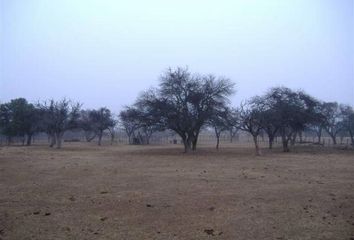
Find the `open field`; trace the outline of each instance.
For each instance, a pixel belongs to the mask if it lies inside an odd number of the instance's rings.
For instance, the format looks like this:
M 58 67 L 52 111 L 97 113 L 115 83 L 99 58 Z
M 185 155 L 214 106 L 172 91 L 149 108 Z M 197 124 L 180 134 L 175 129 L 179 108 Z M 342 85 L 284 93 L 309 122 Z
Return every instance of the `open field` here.
M 354 152 L 350 150 L 339 150 L 317 147 L 304 147 L 289 153 L 283 153 L 277 149 L 272 152 L 264 150 L 264 157 L 254 157 L 253 149 L 237 146 L 222 146 L 218 153 L 212 146 L 202 145 L 196 153 L 182 154 L 182 146 L 127 146 L 123 145 L 98 147 L 92 144 L 66 143 L 61 150 L 51 149 L 46 146 L 18 147 L 0 147 L 0 239 L 279 239 L 310 239 L 347 240 L 354 239 Z

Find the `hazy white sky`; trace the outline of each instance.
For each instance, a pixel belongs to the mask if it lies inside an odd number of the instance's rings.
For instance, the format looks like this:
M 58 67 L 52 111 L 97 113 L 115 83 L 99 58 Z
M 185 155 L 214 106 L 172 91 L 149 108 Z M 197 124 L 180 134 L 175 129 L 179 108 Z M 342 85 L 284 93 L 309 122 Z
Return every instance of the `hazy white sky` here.
M 237 83 L 237 93 L 232 100 L 236 106 L 241 100 L 262 93 L 270 87 L 283 85 L 296 89 L 303 89 L 314 96 L 327 101 L 337 101 L 354 105 L 354 0 L 232 0 L 228 1 L 188 0 L 169 1 L 165 0 L 132 0 L 128 1 L 108 0 L 0 0 L 0 101 L 6 101 L 13 98 L 24 97 L 32 101 L 66 97 L 83 103 L 86 108 L 106 106 L 117 112 L 123 105 L 131 104 L 139 93 L 151 86 L 157 86 L 160 73 L 168 67 L 184 66 L 188 65 L 192 72 L 211 73 L 228 77 Z

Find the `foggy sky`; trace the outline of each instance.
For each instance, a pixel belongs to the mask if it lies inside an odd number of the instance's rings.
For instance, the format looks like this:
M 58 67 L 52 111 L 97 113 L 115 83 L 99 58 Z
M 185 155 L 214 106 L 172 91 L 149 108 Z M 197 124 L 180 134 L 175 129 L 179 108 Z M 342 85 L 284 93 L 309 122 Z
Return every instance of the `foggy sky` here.
M 0 103 L 14 98 L 24 97 L 31 101 L 44 100 L 51 98 L 58 99 L 65 97 L 84 103 L 84 108 L 106 106 L 117 112 L 125 105 L 132 103 L 141 91 L 158 84 L 159 76 L 167 67 L 188 66 L 192 72 L 211 73 L 227 77 L 236 83 L 237 93 L 232 99 L 233 105 L 238 105 L 241 100 L 262 93 L 270 87 L 283 85 L 295 89 L 302 89 L 321 100 L 336 101 L 354 105 L 354 0 L 255 0 L 231 1 L 183 0 L 174 1 L 162 0 L 139 1 L 89 0 L 0 0 Z

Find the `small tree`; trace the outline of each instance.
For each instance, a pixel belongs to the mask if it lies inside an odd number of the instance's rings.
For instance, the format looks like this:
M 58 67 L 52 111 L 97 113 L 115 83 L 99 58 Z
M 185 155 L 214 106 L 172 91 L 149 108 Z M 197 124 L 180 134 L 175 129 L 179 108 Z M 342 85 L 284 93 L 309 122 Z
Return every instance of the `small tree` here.
M 351 143 L 354 147 L 354 111 L 352 107 L 348 105 L 341 105 L 340 108 L 342 121 L 341 126 L 342 124 L 342 129 L 349 133 L 350 139 L 351 139 Z
M 257 100 L 258 99 L 254 98 L 241 105 L 239 111 L 240 115 L 239 116 L 239 125 L 240 129 L 249 133 L 250 133 L 253 139 L 255 145 L 256 155 L 260 156 L 261 152 L 258 141 L 258 137 L 262 129 L 263 123 L 262 125 L 263 118 L 262 120 L 263 114 L 263 105 L 259 105 Z
M 136 119 L 138 125 L 138 129 L 142 131 L 143 135 L 141 142 L 148 144 L 150 143 L 150 139 L 153 133 L 157 131 L 161 131 L 165 129 L 160 123 L 160 117 L 155 114 L 152 113 L 146 104 L 142 104 L 146 101 L 148 101 L 151 96 L 149 91 L 147 92 L 146 92 L 140 96 L 138 101 L 134 104 L 134 108 L 137 110 Z
M 230 109 L 226 117 L 227 125 L 227 129 L 229 133 L 230 139 L 230 143 L 232 143 L 234 138 L 237 134 L 239 130 L 239 112 L 235 109 Z
M 316 134 L 317 138 L 317 143 L 320 144 L 325 123 L 326 123 L 326 119 L 325 112 L 326 104 L 322 102 L 318 102 L 317 105 L 314 110 L 314 120 L 313 124 L 310 125 L 308 129 L 309 129 Z
M 128 141 L 130 145 L 131 144 L 133 143 L 133 139 L 135 136 L 135 131 L 140 128 L 139 119 L 139 115 L 140 115 L 139 111 L 135 108 L 130 107 L 126 107 L 125 110 L 121 111 L 119 115 L 120 119 L 120 122 L 124 129 L 128 137 Z
M 211 117 L 209 121 L 210 126 L 214 129 L 215 134 L 217 141 L 216 145 L 216 149 L 219 149 L 220 139 L 220 137 L 221 133 L 229 129 L 230 128 L 228 120 L 230 110 L 226 108 L 222 108 L 224 109 L 216 109 L 214 113 Z
M 103 134 L 104 131 L 114 127 L 116 125 L 116 121 L 114 120 L 110 110 L 107 108 L 103 107 L 96 110 L 90 110 L 89 113 L 89 117 L 91 124 L 91 125 L 95 132 L 97 132 L 98 138 L 98 144 L 100 147 Z
M 89 142 L 91 142 L 97 135 L 97 129 L 95 129 L 93 122 L 92 124 L 92 120 L 90 117 L 90 110 L 83 110 L 80 112 L 80 116 L 78 122 L 79 127 L 84 131 L 86 141 Z
M 51 141 L 50 147 L 53 147 L 56 143 L 57 149 L 61 148 L 62 142 L 62 138 L 65 132 L 65 131 L 79 127 L 78 126 L 78 122 L 80 109 L 81 105 L 77 103 L 73 104 L 68 99 L 63 99 L 59 101 L 50 100 L 50 102 L 40 105 L 40 107 L 44 113 L 44 119 L 46 132 L 50 135 Z
M 258 109 L 262 109 L 262 111 L 259 111 L 259 119 L 261 119 L 260 123 L 261 123 L 263 130 L 267 134 L 269 141 L 269 149 L 273 149 L 273 143 L 280 126 L 279 125 L 277 120 L 277 114 L 275 110 L 270 103 L 270 102 L 267 101 L 267 97 L 264 96 L 260 97 L 258 96 L 253 98 L 253 102 L 257 107 L 258 105 Z
M 11 110 L 9 104 L 1 104 L 0 107 L 0 119 L 1 133 L 6 136 L 7 140 L 7 143 L 10 144 L 11 142 L 11 138 L 16 135 L 16 131 L 12 123 L 12 118 L 13 118 Z
M 110 134 L 111 140 L 110 144 L 113 145 L 114 139 L 115 141 L 116 131 L 115 127 L 118 123 L 117 119 L 116 121 L 115 119 L 115 124 L 114 126 L 110 126 L 108 129 L 108 130 Z
M 340 107 L 338 103 L 336 102 L 327 102 L 323 103 L 323 111 L 324 121 L 323 126 L 326 131 L 328 134 L 332 139 L 333 144 L 336 145 L 337 143 L 336 138 L 338 133 L 342 130 L 343 125 L 342 127 L 341 120 L 342 122 Z

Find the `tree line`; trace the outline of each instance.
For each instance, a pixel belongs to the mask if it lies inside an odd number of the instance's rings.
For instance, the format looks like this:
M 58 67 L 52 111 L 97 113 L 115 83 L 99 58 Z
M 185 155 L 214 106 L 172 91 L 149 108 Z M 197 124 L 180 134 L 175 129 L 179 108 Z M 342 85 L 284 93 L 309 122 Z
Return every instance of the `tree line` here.
M 90 141 L 97 136 L 98 140 L 98 145 L 101 145 L 103 131 L 108 130 L 113 132 L 113 127 L 117 124 L 110 110 L 104 107 L 94 110 L 81 110 L 81 104 L 65 99 L 58 101 L 51 100 L 47 102 L 35 104 L 29 103 L 25 98 L 18 98 L 0 105 L 0 133 L 6 136 L 9 145 L 12 141 L 12 137 L 22 137 L 24 145 L 31 145 L 34 134 L 42 132 L 46 133 L 50 141 L 49 147 L 54 147 L 61 148 L 64 133 L 69 130 L 82 129 L 85 133 L 87 140 Z
M 229 98 L 234 92 L 235 85 L 227 78 L 208 75 L 193 74 L 186 68 L 168 69 L 162 74 L 159 86 L 143 92 L 136 100 L 132 106 L 127 106 L 120 114 L 120 118 L 128 136 L 132 139 L 143 130 L 146 140 L 155 131 L 170 130 L 179 135 L 183 141 L 185 152 L 196 150 L 200 131 L 204 128 L 214 129 L 217 142 L 216 148 L 218 148 L 220 136 L 222 132 L 228 131 L 232 140 L 238 130 L 248 132 L 253 138 L 257 155 L 261 155 L 258 139 L 260 135 L 266 133 L 269 139 L 269 148 L 272 148 L 275 137 L 279 136 L 282 140 L 283 151 L 289 152 L 289 145 L 294 144 L 296 137 L 301 135 L 303 131 L 310 130 L 316 133 L 318 137 L 318 143 L 321 143 L 322 131 L 326 131 L 333 140 L 333 144 L 337 143 L 336 138 L 339 133 L 346 133 L 354 145 L 354 111 L 351 106 L 339 104 L 335 102 L 324 102 L 316 99 L 303 91 L 294 91 L 285 87 L 276 87 L 269 90 L 263 96 L 256 96 L 242 103 L 236 108 L 231 106 Z
M 22 137 L 25 144 L 30 145 L 34 134 L 41 132 L 45 132 L 50 140 L 50 147 L 61 148 L 63 136 L 66 131 L 77 129 L 83 129 L 87 142 L 97 138 L 100 146 L 104 131 L 108 131 L 113 141 L 114 135 L 114 129 L 117 124 L 126 131 L 130 144 L 149 144 L 151 136 L 158 131 L 172 131 L 179 135 L 183 143 L 185 152 L 196 150 L 200 132 L 204 129 L 213 129 L 216 137 L 216 148 L 218 148 L 221 133 L 228 131 L 231 141 L 239 130 L 247 132 L 252 136 L 257 156 L 262 154 L 257 140 L 261 134 L 267 134 L 269 141 L 269 148 L 272 148 L 275 137 L 281 137 L 283 150 L 287 152 L 294 143 L 297 136 L 301 138 L 304 131 L 311 131 L 316 133 L 319 145 L 324 131 L 332 138 L 333 144 L 337 143 L 336 138 L 338 134 L 345 134 L 350 137 L 352 145 L 354 145 L 354 111 L 352 107 L 334 102 L 324 102 L 316 99 L 303 91 L 295 91 L 285 87 L 277 87 L 269 89 L 264 95 L 253 97 L 243 102 L 237 107 L 232 107 L 229 98 L 235 91 L 235 84 L 225 77 L 217 77 L 213 75 L 193 74 L 186 68 L 167 69 L 161 76 L 159 85 L 140 94 L 133 105 L 124 107 L 117 120 L 108 108 L 104 107 L 97 109 L 81 109 L 82 105 L 66 99 L 58 101 L 51 100 L 43 103 L 32 104 L 22 97 L 0 105 L 0 133 L 7 137 L 9 144 L 13 137 Z

